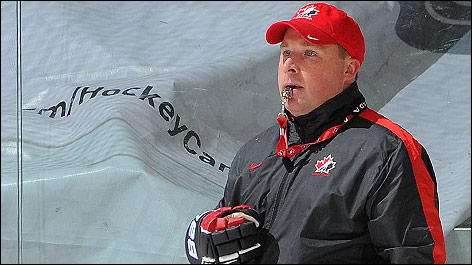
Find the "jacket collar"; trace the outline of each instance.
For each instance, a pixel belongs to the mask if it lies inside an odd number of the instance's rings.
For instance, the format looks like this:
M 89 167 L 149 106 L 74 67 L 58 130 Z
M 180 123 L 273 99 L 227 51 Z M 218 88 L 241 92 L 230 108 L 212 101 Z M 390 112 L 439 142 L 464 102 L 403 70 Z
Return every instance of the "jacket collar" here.
M 288 138 L 289 145 L 296 144 L 303 144 L 315 141 L 324 131 L 335 125 L 342 123 L 346 116 L 357 106 L 366 100 L 359 90 L 356 81 L 352 85 L 334 97 L 330 99 L 309 113 L 298 117 L 294 117 L 289 113 L 287 113 L 290 118 L 289 121 L 289 134 Z

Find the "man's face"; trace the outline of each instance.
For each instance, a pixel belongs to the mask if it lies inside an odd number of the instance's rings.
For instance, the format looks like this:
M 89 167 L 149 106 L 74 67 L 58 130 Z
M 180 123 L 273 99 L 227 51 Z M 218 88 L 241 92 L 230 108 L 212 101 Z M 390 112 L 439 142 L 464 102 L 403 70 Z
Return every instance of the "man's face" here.
M 307 114 L 325 102 L 339 93 L 349 85 L 347 80 L 346 69 L 349 56 L 342 56 L 341 50 L 337 44 L 321 45 L 312 44 L 308 42 L 293 29 L 289 27 L 281 44 L 281 50 L 278 71 L 278 84 L 280 93 L 288 86 L 297 86 L 292 92 L 292 97 L 286 102 L 285 107 L 295 116 Z

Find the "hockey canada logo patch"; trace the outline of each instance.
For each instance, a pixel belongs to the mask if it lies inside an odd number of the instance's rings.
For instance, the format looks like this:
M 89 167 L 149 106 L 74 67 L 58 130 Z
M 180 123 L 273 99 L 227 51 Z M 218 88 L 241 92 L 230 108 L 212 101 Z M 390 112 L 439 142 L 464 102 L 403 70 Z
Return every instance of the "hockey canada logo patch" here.
M 336 162 L 334 162 L 334 158 L 330 155 L 327 156 L 329 157 L 324 157 L 324 159 L 320 160 L 318 160 L 315 166 L 316 169 L 314 173 L 312 173 L 312 175 L 317 176 L 324 176 L 328 177 L 332 175 L 329 174 L 329 171 L 333 169 L 335 166 Z

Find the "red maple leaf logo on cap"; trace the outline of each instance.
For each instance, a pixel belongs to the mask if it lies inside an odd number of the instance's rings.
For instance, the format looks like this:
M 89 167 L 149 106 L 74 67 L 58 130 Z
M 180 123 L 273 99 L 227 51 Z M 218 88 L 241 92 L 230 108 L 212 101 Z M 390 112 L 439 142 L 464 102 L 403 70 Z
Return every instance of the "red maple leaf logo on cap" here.
M 319 10 L 315 9 L 317 8 L 313 5 L 308 5 L 304 7 L 298 10 L 298 11 L 293 18 L 306 18 L 311 20 L 311 16 L 317 15 L 319 11 Z

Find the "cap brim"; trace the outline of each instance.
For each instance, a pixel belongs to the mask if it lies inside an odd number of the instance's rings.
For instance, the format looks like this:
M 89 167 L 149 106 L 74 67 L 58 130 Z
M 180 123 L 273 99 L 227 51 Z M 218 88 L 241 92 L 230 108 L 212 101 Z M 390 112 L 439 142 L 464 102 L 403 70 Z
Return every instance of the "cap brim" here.
M 287 21 L 280 21 L 275 23 L 270 26 L 266 32 L 266 41 L 270 44 L 276 44 L 282 42 L 284 38 L 286 32 L 289 27 L 293 28 L 296 31 L 306 40 L 311 43 L 316 44 L 322 45 L 335 43 L 336 41 L 322 30 L 308 23 L 303 22 L 300 18 L 295 20 Z

